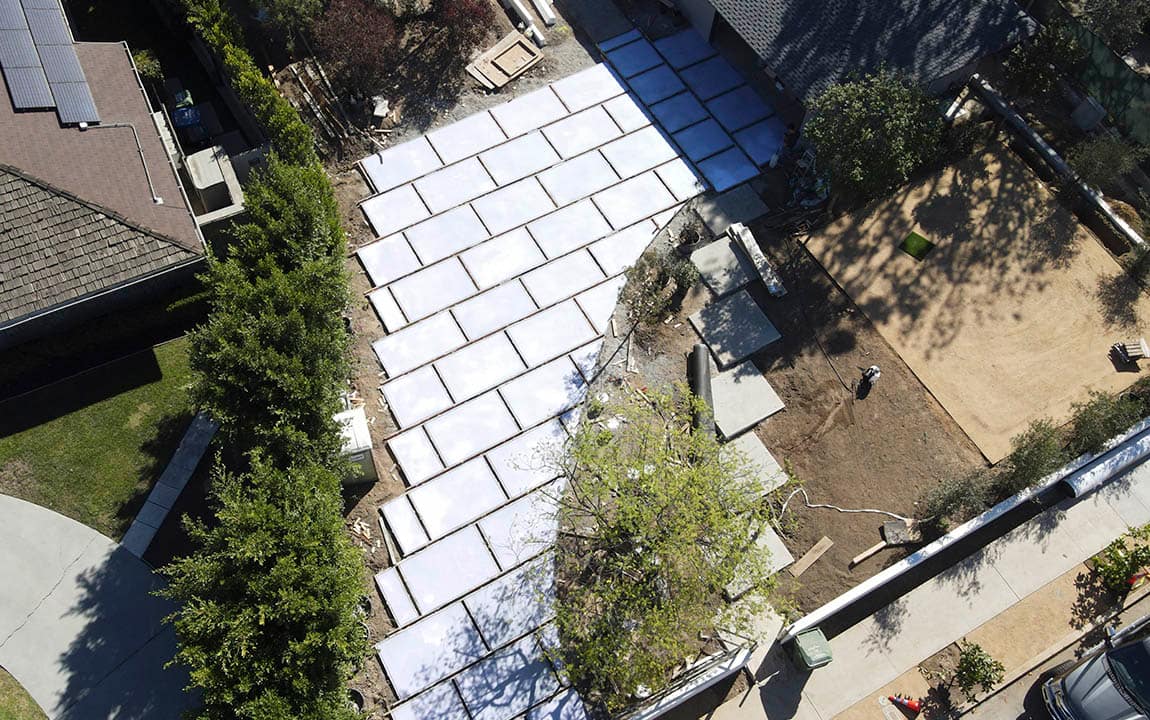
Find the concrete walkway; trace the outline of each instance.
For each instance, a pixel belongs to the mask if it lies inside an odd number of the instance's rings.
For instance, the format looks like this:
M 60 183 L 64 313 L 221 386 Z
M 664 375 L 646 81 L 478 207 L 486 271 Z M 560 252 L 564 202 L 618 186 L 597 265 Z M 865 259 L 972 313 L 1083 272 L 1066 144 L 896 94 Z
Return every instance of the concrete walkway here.
M 183 691 L 188 679 L 184 671 L 163 669 L 175 651 L 174 632 L 161 622 L 173 605 L 150 594 L 164 583 L 149 567 L 113 541 L 82 524 L 31 503 L 0 494 L 0 663 L 53 719 L 96 720 L 175 719 L 192 701 Z
M 769 653 L 755 674 L 759 684 L 748 695 L 721 706 L 710 717 L 720 720 L 748 720 L 752 718 L 824 720 L 840 716 L 883 717 L 877 705 L 857 715 L 847 710 L 889 686 L 907 672 L 948 645 L 968 635 L 979 643 L 992 634 L 1017 633 L 1023 623 L 1033 623 L 1031 612 L 1009 612 L 1044 589 L 1065 604 L 1076 602 L 1077 594 L 1062 587 L 1077 566 L 1131 526 L 1150 522 L 1150 465 L 1141 465 L 1093 494 L 1078 500 L 1069 500 L 1027 522 L 954 567 L 830 640 L 835 660 L 828 666 L 810 673 L 799 673 L 778 648 Z M 903 693 L 915 695 L 925 691 L 924 686 L 899 688 Z M 1001 617 L 1001 627 L 990 628 L 990 620 Z

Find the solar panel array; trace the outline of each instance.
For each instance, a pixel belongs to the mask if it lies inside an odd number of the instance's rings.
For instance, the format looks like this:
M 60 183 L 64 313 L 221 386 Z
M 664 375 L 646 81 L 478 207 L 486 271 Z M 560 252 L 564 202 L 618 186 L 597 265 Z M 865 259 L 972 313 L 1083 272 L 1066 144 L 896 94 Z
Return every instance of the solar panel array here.
M 14 107 L 18 110 L 56 109 L 61 125 L 100 122 L 97 109 L 81 65 L 59 0 L 0 0 L 0 64 Z

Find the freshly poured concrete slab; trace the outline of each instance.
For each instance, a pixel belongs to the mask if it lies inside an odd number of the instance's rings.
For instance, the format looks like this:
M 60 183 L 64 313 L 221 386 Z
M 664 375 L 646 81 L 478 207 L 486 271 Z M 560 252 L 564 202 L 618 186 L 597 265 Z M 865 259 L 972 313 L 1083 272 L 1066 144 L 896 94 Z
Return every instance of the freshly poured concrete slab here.
M 578 303 L 599 333 L 606 333 L 616 306 L 619 294 L 626 283 L 626 276 L 619 275 L 575 297 Z
M 508 720 L 525 711 L 532 705 L 548 697 L 559 690 L 560 685 L 547 659 L 531 635 L 506 648 L 496 652 L 460 674 L 456 679 L 456 684 L 474 720 Z
M 541 132 L 533 132 L 498 146 L 481 154 L 479 158 L 495 180 L 501 187 L 534 174 L 558 162 L 560 158 Z
M 411 181 L 441 167 L 442 163 L 424 136 L 387 149 L 360 162 L 361 166 L 369 178 L 375 192 L 382 193 Z
M 616 183 L 619 179 L 612 168 L 598 151 L 592 151 L 575 157 L 540 174 L 538 178 L 558 206 L 563 207 Z
M 450 164 L 462 159 L 479 153 L 504 141 L 506 136 L 488 112 L 479 112 L 438 130 L 428 133 L 426 137 L 445 164 Z
M 514 436 L 519 432 L 519 428 L 498 394 L 492 392 L 459 405 L 423 425 L 444 462 L 450 467 L 490 448 Z
M 521 426 L 526 428 L 558 415 L 576 405 L 583 397 L 586 391 L 586 384 L 572 360 L 566 356 L 535 369 L 503 385 L 499 390 L 511 411 Z
M 771 117 L 736 133 L 734 138 L 751 159 L 760 166 L 766 166 L 783 148 L 785 140 L 786 128 L 782 120 L 776 117 Z
M 516 280 L 492 289 L 453 308 L 452 313 L 468 338 L 474 340 L 504 327 L 534 312 L 538 309 L 520 282 Z
M 524 720 L 590 720 L 590 719 L 582 700 L 574 689 L 566 689 L 544 702 L 534 707 L 527 712 Z M 394 720 L 407 720 L 397 716 L 393 713 Z
M 606 64 L 599 64 L 553 83 L 551 87 L 571 113 L 591 107 L 622 93 L 624 89 L 615 75 Z
M 385 287 L 376 290 L 368 294 L 368 298 L 386 330 L 391 333 L 395 332 L 405 327 L 409 323 L 399 307 L 389 289 Z
M 567 115 L 568 111 L 550 87 L 544 87 L 491 109 L 491 114 L 510 139 L 535 130 Z
M 574 300 L 567 300 L 507 328 L 507 334 L 529 367 L 535 367 L 589 341 L 597 335 Z
M 654 41 L 655 47 L 671 67 L 677 70 L 699 62 L 713 56 L 717 53 L 704 38 L 691 28 L 673 35 Z
M 399 547 L 401 554 L 406 556 L 427 545 L 430 540 L 407 496 L 401 495 L 381 505 L 380 509 L 388 528 Z
M 602 104 L 616 123 L 624 132 L 628 133 L 650 124 L 651 120 L 643 108 L 629 95 L 622 95 Z
M 475 294 L 478 290 L 457 258 L 451 258 L 392 283 L 389 288 L 408 319 L 414 321 L 431 315 Z
M 469 526 L 429 545 L 423 549 L 403 559 L 397 566 L 420 612 L 425 614 L 449 603 L 496 576 L 499 571 L 491 554 L 475 526 Z
M 587 245 L 611 233 L 612 227 L 589 199 L 579 202 L 547 215 L 529 224 L 527 228 L 538 245 L 549 258 L 555 258 Z
M 606 52 L 607 59 L 624 78 L 628 78 L 662 64 L 663 60 L 650 43 L 642 38 L 614 50 Z
M 729 132 L 734 132 L 773 115 L 772 109 L 750 85 L 742 85 L 707 102 L 707 108 L 715 119 Z
M 375 234 L 379 237 L 389 236 L 430 216 L 430 213 L 411 185 L 405 185 L 376 196 L 372 197 L 361 203 L 361 207 Z
M 675 199 L 654 172 L 647 172 L 596 194 L 593 200 L 615 229 L 622 229 L 648 217 L 674 204 Z
M 716 424 L 724 437 L 729 439 L 752 427 L 762 420 L 782 410 L 784 406 L 777 394 L 753 363 L 748 360 L 727 371 L 719 373 L 711 379 Z
M 704 192 L 705 188 L 703 181 L 696 175 L 694 170 L 681 158 L 676 158 L 656 169 L 657 174 L 678 201 L 682 202 L 690 199 Z
M 416 424 L 452 406 L 453 402 L 433 368 L 428 365 L 417 370 L 387 382 L 383 387 L 383 394 L 400 428 L 406 428 Z
M 600 338 L 591 342 L 572 351 L 569 356 L 578 368 L 583 376 L 590 383 L 597 376 L 598 362 L 603 346 L 603 340 Z
M 747 465 L 746 469 L 753 480 L 761 487 L 761 491 L 764 495 L 777 489 L 787 482 L 788 478 L 787 474 L 767 449 L 755 432 L 748 432 L 743 434 L 724 447 L 732 448 L 740 454 Z
M 701 100 L 706 101 L 744 84 L 745 80 L 739 72 L 719 55 L 686 68 L 680 72 L 682 79 Z
M 568 437 L 560 422 L 553 420 L 523 434 L 487 452 L 486 456 L 502 485 L 509 496 L 516 497 L 543 485 L 557 476 L 557 456 Z
M 698 168 L 716 191 L 722 192 L 758 175 L 760 169 L 737 147 L 722 152 L 698 163 Z
M 677 157 L 677 152 L 665 138 L 658 128 L 650 126 L 612 142 L 600 150 L 620 177 L 629 178 Z
M 427 720 L 432 717 L 438 720 L 471 720 L 466 708 L 453 683 L 447 681 L 435 686 L 390 710 L 391 720 Z
M 743 289 L 736 293 L 716 300 L 690 316 L 689 320 L 708 346 L 721 367 L 728 367 L 780 339 L 780 334 L 750 295 Z
M 380 594 L 383 598 L 390 614 L 397 627 L 404 627 L 419 618 L 419 613 L 411 599 L 396 568 L 390 567 L 375 575 L 374 579 Z
M 542 267 L 528 273 L 522 277 L 523 284 L 540 307 L 545 307 L 572 296 L 604 279 L 604 275 L 590 254 L 585 250 L 581 250 L 553 261 Z
M 466 597 L 464 603 L 489 646 L 498 647 L 543 625 L 552 618 L 555 591 L 554 564 L 551 558 L 545 557 L 524 565 L 501 577 Z
M 505 569 L 514 567 L 544 552 L 552 546 L 557 532 L 557 509 L 556 500 L 563 484 L 556 482 L 540 488 L 481 520 L 479 526 L 500 566 Z
M 402 234 L 396 234 L 362 247 L 356 252 L 374 286 L 381 286 L 418 269 L 423 266 Z
M 666 131 L 673 133 L 707 118 L 709 113 L 704 106 L 690 93 L 681 93 L 649 107 L 651 112 Z
M 635 263 L 652 241 L 656 233 L 656 229 L 652 221 L 643 221 L 596 242 L 589 248 L 599 265 L 609 277 L 622 272 Z M 614 298 L 611 302 L 613 307 Z
M 652 105 L 683 91 L 685 87 L 677 74 L 666 65 L 661 65 L 653 69 L 629 79 L 628 82 L 631 88 L 645 104 Z
M 373 343 L 373 348 L 385 371 L 391 377 L 396 377 L 430 361 L 465 344 L 467 340 L 449 313 L 443 313 L 413 324 L 400 331 L 387 336 Z
M 546 259 L 526 228 L 519 228 L 510 232 L 487 241 L 462 253 L 460 258 L 479 288 L 486 289 L 519 275 L 526 271 L 543 263 Z
M 726 295 L 745 286 L 758 276 L 754 265 L 744 254 L 736 241 L 725 235 L 693 252 L 691 258 L 708 288 L 718 296 Z
M 608 114 L 602 107 L 596 106 L 573 115 L 544 128 L 543 132 L 562 158 L 570 158 L 606 143 L 620 136 L 622 132 Z
M 440 472 L 444 466 L 423 427 L 416 427 L 393 437 L 387 441 L 387 446 L 394 456 L 409 486 L 413 486 Z
M 704 198 L 696 205 L 695 210 L 714 235 L 725 233 L 732 223 L 739 222 L 746 224 L 768 212 L 768 207 L 749 184 L 743 184 L 717 196 Z
M 461 402 L 493 388 L 500 383 L 517 375 L 527 369 L 508 337 L 502 333 L 497 333 L 467 346 L 437 361 L 435 366 L 455 401 Z
M 676 142 L 686 155 L 693 161 L 698 161 L 711 156 L 733 145 L 733 141 L 723 128 L 712 119 L 707 119 L 673 135 Z
M 437 540 L 507 502 L 506 496 L 483 458 L 476 458 L 420 485 L 409 492 L 408 497 L 433 540 Z
M 405 234 L 423 265 L 430 265 L 483 241 L 489 237 L 486 229 L 470 206 L 463 206 L 435 216 L 407 229 Z
M 472 206 L 483 220 L 489 232 L 493 235 L 501 234 L 526 223 L 554 209 L 554 205 L 536 178 L 529 178 L 498 190 L 475 201 Z
M 461 162 L 455 163 L 415 181 L 414 186 L 432 213 L 437 214 L 478 197 L 495 188 L 495 183 L 477 158 L 470 158 Z
M 643 37 L 641 33 L 638 29 L 631 29 L 631 30 L 598 43 L 600 50 L 607 52 L 632 42 L 642 39 Z
M 380 641 L 375 647 L 387 676 L 400 699 L 406 699 L 454 673 L 488 653 L 480 634 L 461 603 L 456 603 L 422 619 Z

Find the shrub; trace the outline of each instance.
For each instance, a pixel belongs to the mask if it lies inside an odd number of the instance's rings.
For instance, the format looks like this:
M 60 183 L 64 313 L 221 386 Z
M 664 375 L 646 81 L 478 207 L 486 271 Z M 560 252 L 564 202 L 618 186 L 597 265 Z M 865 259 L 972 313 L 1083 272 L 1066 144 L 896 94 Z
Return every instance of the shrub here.
M 1012 439 L 1012 452 L 1007 458 L 995 481 L 995 488 L 1003 495 L 1012 495 L 1034 485 L 1040 480 L 1063 465 L 1068 459 L 1064 451 L 1060 432 L 1049 419 L 1042 419 L 1031 423 L 1027 430 Z
M 345 682 L 367 651 L 357 611 L 363 585 L 362 561 L 344 532 L 338 478 L 322 467 L 306 464 L 280 471 L 256 455 L 250 473 L 239 477 L 216 469 L 212 493 L 218 524 L 211 528 L 188 522 L 189 535 L 201 547 L 194 556 L 177 560 L 163 570 L 170 582 L 163 594 L 180 605 L 171 617 L 180 641 L 175 660 L 189 668 L 193 685 L 202 690 L 203 707 L 194 715 L 203 720 L 351 720 L 358 715 L 348 709 Z
M 1103 449 L 1106 442 L 1127 429 L 1142 418 L 1146 408 L 1134 398 L 1126 395 L 1120 396 L 1102 392 L 1094 391 L 1087 402 L 1074 404 L 1068 442 L 1069 456 L 1074 457 L 1088 453 L 1097 453 Z
M 1128 531 L 1112 542 L 1100 553 L 1092 558 L 1093 568 L 1106 588 L 1116 593 L 1123 593 L 1130 589 L 1129 580 L 1141 569 L 1150 563 L 1150 524 Z
M 1114 187 L 1117 180 L 1135 169 L 1141 161 L 1147 157 L 1147 149 L 1133 147 L 1115 134 L 1103 133 L 1083 141 L 1072 147 L 1068 154 L 1068 160 L 1070 164 L 1084 182 L 1105 191 Z
M 1143 221 L 1138 211 L 1131 205 L 1122 201 L 1108 198 L 1108 202 L 1115 214 L 1129 225 L 1134 231 L 1140 235 L 1144 235 Z
M 159 61 L 152 50 L 146 48 L 138 50 L 132 52 L 132 59 L 141 78 L 146 81 L 153 82 L 159 82 L 163 80 L 163 70 Z
M 323 8 L 323 0 L 259 0 L 259 4 L 267 11 L 267 16 L 271 23 L 284 33 L 290 46 L 295 35 L 307 31 Z
M 986 508 L 992 495 L 992 489 L 989 474 L 984 468 L 960 477 L 948 477 L 942 479 L 926 493 L 921 504 L 922 508 L 922 520 L 928 521 L 942 531 L 947 529 L 952 522 L 965 520 Z
M 958 664 L 955 671 L 954 680 L 969 702 L 977 697 L 976 685 L 982 693 L 989 692 L 996 685 L 1002 681 L 1005 675 L 1005 668 L 1002 663 L 992 657 L 976 644 L 964 641 L 960 643 L 960 652 Z
M 447 30 L 450 36 L 450 42 L 461 57 L 467 57 L 488 34 L 494 23 L 494 15 L 491 3 L 486 0 L 439 0 L 437 7 L 437 15 L 438 23 Z
M 1124 54 L 1134 47 L 1140 37 L 1143 25 L 1150 16 L 1150 0 L 1086 0 L 1083 7 L 1085 21 L 1106 43 L 1114 51 L 1120 55 Z
M 686 292 L 699 280 L 698 271 L 689 260 L 652 248 L 647 250 L 626 274 L 627 282 L 619 300 L 627 308 L 628 320 L 635 324 L 635 329 L 642 339 L 648 337 L 681 301 Z
M 944 123 L 935 103 L 920 86 L 903 77 L 884 70 L 833 85 L 811 103 L 804 133 L 815 146 L 820 166 L 826 169 L 837 190 L 859 198 L 875 197 L 892 190 L 908 180 L 915 171 L 939 157 L 944 131 Z
M 314 26 L 314 34 L 319 53 L 332 63 L 335 79 L 342 89 L 356 94 L 371 95 L 381 90 L 385 79 L 394 67 L 398 49 L 398 36 L 394 20 L 386 11 L 366 0 L 332 0 L 331 4 Z
M 1076 75 L 1085 65 L 1088 54 L 1070 30 L 1062 22 L 1044 25 L 1035 36 L 1013 48 L 1004 66 L 1007 83 L 1013 91 L 1028 94 L 1045 95 L 1055 90 L 1060 77 Z

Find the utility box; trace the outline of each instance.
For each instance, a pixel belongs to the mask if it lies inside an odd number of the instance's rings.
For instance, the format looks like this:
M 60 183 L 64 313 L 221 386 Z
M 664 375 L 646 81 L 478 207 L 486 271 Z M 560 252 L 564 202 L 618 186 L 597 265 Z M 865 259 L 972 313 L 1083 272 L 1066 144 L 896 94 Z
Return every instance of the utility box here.
M 368 424 L 364 410 L 360 407 L 338 413 L 334 418 L 340 425 L 344 441 L 342 453 L 353 465 L 353 473 L 344 484 L 355 484 L 375 482 L 378 478 L 371 447 L 373 447 Z
M 1090 131 L 1097 127 L 1100 122 L 1106 117 L 1107 113 L 1100 103 L 1092 97 L 1087 96 L 1072 113 L 1072 120 L 1078 128 L 1084 131 Z
M 823 632 L 818 628 L 813 628 L 797 635 L 793 642 L 793 656 L 801 669 L 812 670 L 829 664 L 832 660 L 831 648 Z

